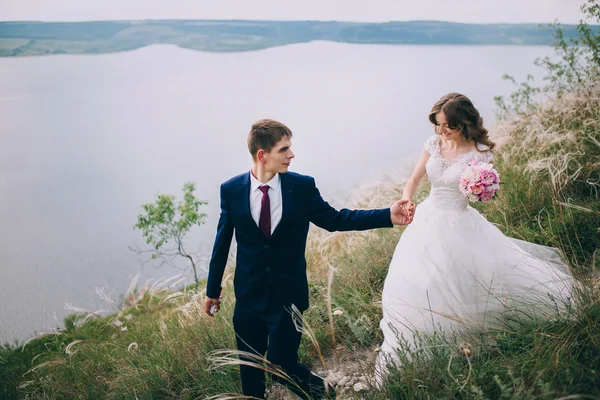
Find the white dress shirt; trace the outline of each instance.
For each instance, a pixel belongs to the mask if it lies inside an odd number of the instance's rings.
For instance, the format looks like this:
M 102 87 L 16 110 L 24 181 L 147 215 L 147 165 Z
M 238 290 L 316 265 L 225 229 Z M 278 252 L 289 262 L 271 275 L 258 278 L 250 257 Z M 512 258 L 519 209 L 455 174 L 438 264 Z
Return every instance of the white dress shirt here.
M 268 182 L 264 184 L 257 180 L 250 171 L 251 186 L 250 189 L 250 195 L 249 199 L 250 203 L 250 209 L 252 217 L 257 225 L 259 227 L 259 222 L 263 192 L 258 188 L 263 185 L 268 185 L 269 189 L 268 193 L 270 202 L 271 228 L 271 232 L 272 234 L 281 220 L 282 216 L 282 194 L 280 178 L 279 174 L 277 174 Z

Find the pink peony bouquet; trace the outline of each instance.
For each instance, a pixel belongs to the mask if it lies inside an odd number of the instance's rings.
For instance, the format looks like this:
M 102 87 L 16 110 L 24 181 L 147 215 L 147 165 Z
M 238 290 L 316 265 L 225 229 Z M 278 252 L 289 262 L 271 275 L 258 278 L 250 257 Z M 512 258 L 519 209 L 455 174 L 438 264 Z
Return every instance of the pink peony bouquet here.
M 492 164 L 483 162 L 471 161 L 462 173 L 458 182 L 460 191 L 467 197 L 469 201 L 475 202 L 480 201 L 485 202 L 490 201 L 500 188 L 499 173 L 494 169 Z

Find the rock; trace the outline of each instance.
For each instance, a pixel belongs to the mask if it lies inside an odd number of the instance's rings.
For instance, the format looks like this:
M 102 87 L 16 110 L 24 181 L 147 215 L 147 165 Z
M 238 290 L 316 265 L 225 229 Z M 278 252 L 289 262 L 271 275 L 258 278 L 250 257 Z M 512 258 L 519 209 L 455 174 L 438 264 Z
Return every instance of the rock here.
M 349 377 L 345 376 L 343 376 L 338 382 L 338 387 L 341 387 L 346 386 L 349 380 Z
M 326 377 L 325 380 L 333 386 L 336 386 L 340 380 L 344 377 L 344 375 L 342 371 L 338 371 L 337 373 L 333 371 L 329 371 L 329 372 Z
M 365 383 L 361 382 L 357 382 L 353 387 L 353 389 L 356 393 L 357 392 L 363 391 L 368 389 L 368 387 Z

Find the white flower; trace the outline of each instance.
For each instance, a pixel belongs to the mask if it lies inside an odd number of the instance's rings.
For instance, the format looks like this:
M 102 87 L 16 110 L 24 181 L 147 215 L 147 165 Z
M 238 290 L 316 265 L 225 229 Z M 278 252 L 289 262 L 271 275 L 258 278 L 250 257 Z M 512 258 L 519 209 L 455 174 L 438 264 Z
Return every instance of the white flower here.
M 467 167 L 463 172 L 461 175 L 461 178 L 469 182 L 470 183 L 474 183 L 478 181 L 480 176 L 480 173 L 478 168 L 473 166 L 471 167 Z

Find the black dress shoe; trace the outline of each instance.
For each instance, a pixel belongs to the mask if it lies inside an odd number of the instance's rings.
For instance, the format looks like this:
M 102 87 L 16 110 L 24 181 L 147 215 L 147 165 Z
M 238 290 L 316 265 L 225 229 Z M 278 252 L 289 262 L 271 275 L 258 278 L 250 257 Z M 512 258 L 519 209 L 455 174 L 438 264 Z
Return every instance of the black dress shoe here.
M 331 400 L 336 399 L 336 394 L 334 388 L 329 384 L 321 378 L 316 375 L 311 375 L 311 381 L 309 385 L 309 393 L 312 400 Z

